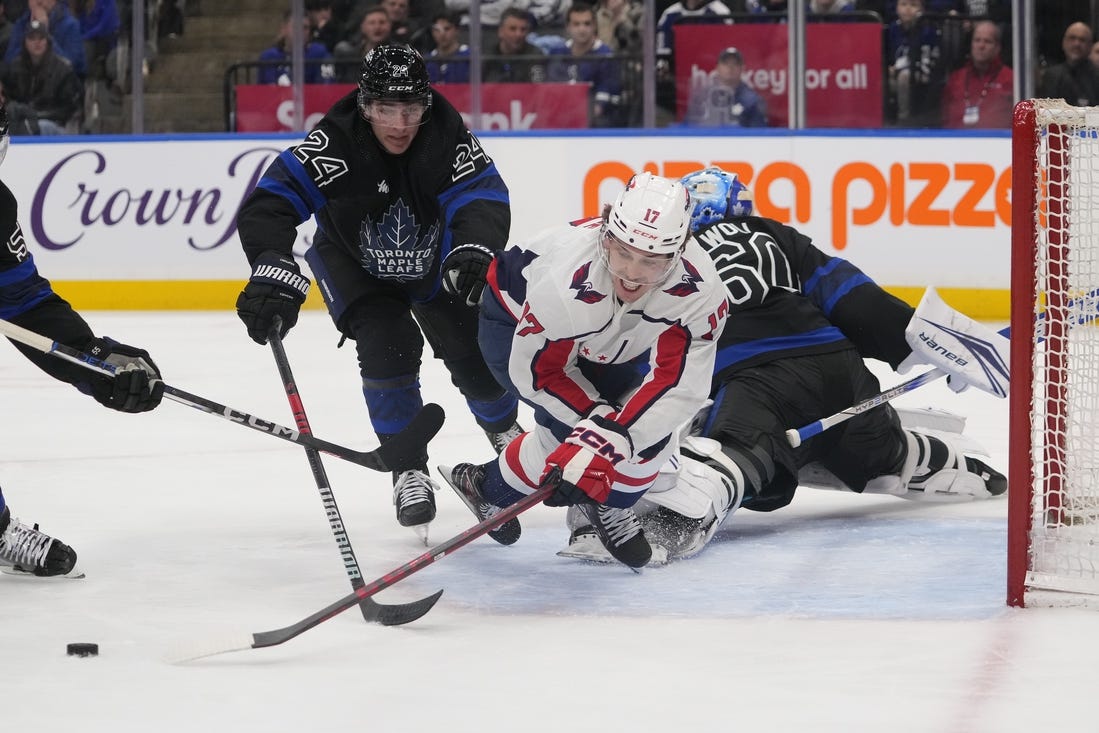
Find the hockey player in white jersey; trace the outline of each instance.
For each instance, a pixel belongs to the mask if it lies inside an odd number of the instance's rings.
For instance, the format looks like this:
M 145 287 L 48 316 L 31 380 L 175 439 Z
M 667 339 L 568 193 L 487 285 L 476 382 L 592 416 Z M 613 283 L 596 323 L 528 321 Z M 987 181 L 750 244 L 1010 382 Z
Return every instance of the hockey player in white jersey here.
M 877 395 L 881 387 L 862 359 L 875 358 L 902 372 L 919 363 L 944 369 L 955 391 L 970 385 L 1004 397 L 1008 380 L 1006 339 L 946 306 L 929 292 L 916 310 L 884 291 L 849 261 L 822 253 L 805 235 L 776 221 L 752 215 L 752 195 L 735 176 L 713 167 L 682 178 L 693 199 L 692 229 L 700 245 L 710 254 L 731 295 L 731 311 L 718 345 L 712 397 L 715 404 L 698 427 L 702 434 L 719 442 L 746 509 L 769 512 L 790 503 L 799 484 L 872 493 L 886 493 L 917 500 L 952 501 L 991 497 L 1006 492 L 1006 478 L 990 466 L 986 450 L 961 435 L 964 419 L 943 412 L 905 411 L 902 416 L 886 402 L 793 447 L 784 433 Z M 720 524 L 736 507 L 713 482 L 664 480 L 669 491 L 649 490 L 644 503 L 659 502 L 655 511 L 636 508 L 650 541 L 661 543 L 670 559 L 689 557 L 701 550 Z M 564 554 L 593 557 L 591 532 L 579 527 Z
M 690 420 L 707 398 L 716 345 L 728 310 L 725 290 L 708 255 L 689 237 L 690 199 L 681 183 L 642 172 L 632 178 L 605 216 L 573 223 L 509 246 L 492 261 L 481 302 L 479 344 L 494 377 L 534 409 L 537 428 L 512 440 L 497 460 L 484 465 L 464 464 L 439 470 L 477 516 L 483 519 L 534 490 L 557 471 L 561 479 L 547 504 L 576 506 L 613 557 L 634 568 L 647 564 L 652 552 L 631 507 L 657 479 L 660 467 L 678 452 L 677 427 Z M 489 534 L 500 543 L 511 544 L 519 538 L 520 524 L 513 518 Z

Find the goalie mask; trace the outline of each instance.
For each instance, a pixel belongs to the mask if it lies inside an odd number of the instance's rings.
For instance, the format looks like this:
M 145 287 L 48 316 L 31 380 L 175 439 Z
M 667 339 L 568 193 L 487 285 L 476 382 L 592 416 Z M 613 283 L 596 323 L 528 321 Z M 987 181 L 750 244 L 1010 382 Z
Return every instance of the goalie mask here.
M 691 200 L 682 183 L 645 172 L 633 176 L 611 207 L 602 228 L 600 255 L 603 263 L 613 275 L 634 283 L 651 284 L 663 281 L 678 262 L 689 234 Z M 625 274 L 615 263 L 624 260 L 644 263 L 642 274 Z
M 0 100 L 0 164 L 2 164 L 7 152 L 9 143 L 9 122 L 6 110 L 6 104 Z
M 363 59 L 357 99 L 361 114 L 366 121 L 394 127 L 412 127 L 420 125 L 428 119 L 431 105 L 431 88 L 425 63 L 418 52 L 406 44 L 393 44 L 378 47 L 369 51 Z
M 747 187 L 739 181 L 738 177 L 714 166 L 684 176 L 681 181 L 689 193 L 692 201 L 693 209 L 691 216 L 691 231 L 696 232 L 703 227 L 723 220 L 728 216 L 750 216 L 753 211 L 753 198 Z

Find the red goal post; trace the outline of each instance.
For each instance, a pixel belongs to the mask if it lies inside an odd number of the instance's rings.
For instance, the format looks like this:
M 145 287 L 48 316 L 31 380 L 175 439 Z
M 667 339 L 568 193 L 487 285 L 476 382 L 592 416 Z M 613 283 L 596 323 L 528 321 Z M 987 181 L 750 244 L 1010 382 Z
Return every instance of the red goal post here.
M 1095 324 L 1099 299 L 1099 107 L 1076 107 L 1059 100 L 1031 99 L 1016 105 L 1013 122 L 1011 326 L 1011 376 L 1009 434 L 1008 604 L 1016 606 L 1070 606 L 1099 608 L 1099 325 Z

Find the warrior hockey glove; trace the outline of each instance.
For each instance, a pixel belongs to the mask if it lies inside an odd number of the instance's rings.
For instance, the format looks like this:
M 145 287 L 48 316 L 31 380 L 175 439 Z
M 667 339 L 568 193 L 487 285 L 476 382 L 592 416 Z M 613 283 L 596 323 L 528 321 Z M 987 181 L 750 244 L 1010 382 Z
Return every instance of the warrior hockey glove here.
M 486 280 L 487 273 L 495 252 L 480 244 L 467 243 L 454 248 L 443 261 L 441 266 L 443 287 L 448 293 L 463 298 L 467 306 L 475 306 L 479 303 Z
M 616 464 L 632 455 L 631 441 L 625 429 L 604 416 L 595 416 L 580 421 L 566 440 L 553 451 L 547 458 L 543 479 L 554 469 L 560 470 L 560 479 L 555 490 L 543 503 L 550 506 L 564 506 L 589 502 L 600 504 L 606 503 L 616 478 Z
M 123 344 L 106 337 L 93 339 L 84 349 L 88 354 L 117 368 L 114 376 L 93 377 L 90 381 L 74 384 L 81 391 L 90 395 L 103 406 L 123 412 L 133 413 L 151 410 L 160 405 L 164 387 L 159 370 L 147 351 Z
M 301 305 L 305 299 L 311 282 L 300 273 L 300 269 L 291 256 L 266 250 L 255 261 L 249 282 L 238 297 L 236 304 L 238 315 L 247 327 L 248 335 L 258 344 L 266 344 L 269 331 L 276 317 L 281 318 L 280 336 L 284 336 L 296 323 Z

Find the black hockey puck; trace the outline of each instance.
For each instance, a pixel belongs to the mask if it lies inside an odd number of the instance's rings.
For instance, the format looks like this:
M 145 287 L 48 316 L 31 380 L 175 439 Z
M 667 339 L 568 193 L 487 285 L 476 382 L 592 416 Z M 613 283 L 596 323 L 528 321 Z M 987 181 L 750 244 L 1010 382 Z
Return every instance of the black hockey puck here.
M 67 655 L 72 656 L 86 657 L 91 656 L 97 656 L 99 651 L 98 644 L 92 643 L 69 643 L 67 646 Z

